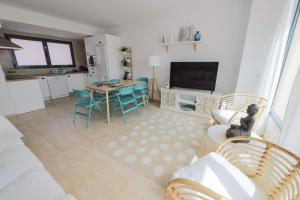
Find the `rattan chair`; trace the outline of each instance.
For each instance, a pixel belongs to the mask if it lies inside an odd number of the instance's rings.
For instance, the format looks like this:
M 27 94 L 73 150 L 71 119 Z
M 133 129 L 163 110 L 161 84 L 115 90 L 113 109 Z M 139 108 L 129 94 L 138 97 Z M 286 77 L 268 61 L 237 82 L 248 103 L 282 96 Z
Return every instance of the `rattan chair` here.
M 265 108 L 266 104 L 266 98 L 249 94 L 229 94 L 224 96 L 223 96 L 215 102 L 215 103 L 211 111 L 211 115 L 214 120 L 215 125 L 216 124 L 228 124 L 239 123 L 240 118 L 244 117 L 247 115 L 246 110 L 247 112 L 247 107 L 252 104 L 256 104 L 258 106 L 259 110 L 257 114 L 256 115 L 256 121 L 258 122 Z
M 227 161 L 252 181 L 259 185 L 265 196 L 263 199 L 278 200 L 300 200 L 300 158 L 287 150 L 277 145 L 264 140 L 250 137 L 235 137 L 227 140 L 217 149 L 216 154 Z M 166 194 L 174 200 L 186 200 L 191 199 L 195 200 L 202 199 L 231 199 L 231 197 L 222 195 L 216 191 L 216 187 L 209 188 L 191 179 L 181 178 L 175 178 L 169 182 L 166 188 Z M 229 188 L 242 189 L 236 185 L 230 185 Z M 197 172 L 203 177 L 203 170 Z M 218 177 L 220 181 L 227 181 L 219 177 Z M 242 199 L 253 199 L 251 198 L 239 198 Z M 249 192 L 249 188 L 244 190 Z M 256 200 L 257 198 L 252 198 Z

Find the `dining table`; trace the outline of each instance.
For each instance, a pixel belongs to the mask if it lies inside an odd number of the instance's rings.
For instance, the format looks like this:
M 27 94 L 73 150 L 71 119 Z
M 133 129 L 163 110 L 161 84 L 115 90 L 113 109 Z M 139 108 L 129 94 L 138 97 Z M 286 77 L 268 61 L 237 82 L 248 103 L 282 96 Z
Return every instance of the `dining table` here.
M 105 93 L 106 103 L 107 119 L 107 123 L 110 124 L 110 106 L 109 97 L 109 93 L 117 91 L 122 88 L 133 86 L 139 83 L 139 81 L 130 80 L 126 80 L 116 84 L 106 84 L 99 86 L 94 85 L 90 85 L 86 86 L 86 88 L 90 93 L 91 96 L 93 96 L 93 93 L 96 92 L 100 92 Z

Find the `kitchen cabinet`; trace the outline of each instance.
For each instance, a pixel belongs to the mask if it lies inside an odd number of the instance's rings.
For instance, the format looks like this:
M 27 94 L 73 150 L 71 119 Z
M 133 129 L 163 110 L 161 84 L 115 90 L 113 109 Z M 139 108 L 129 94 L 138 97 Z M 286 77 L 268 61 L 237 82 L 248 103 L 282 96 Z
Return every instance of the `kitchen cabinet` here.
M 66 75 L 58 75 L 54 76 L 49 76 L 47 77 L 47 81 L 48 83 L 51 96 L 52 99 L 55 99 L 69 96 L 69 92 L 67 82 Z
M 17 114 L 20 114 L 33 111 L 36 110 L 45 108 L 45 106 L 38 79 L 34 79 L 32 80 L 28 80 L 8 81 L 7 83 L 14 106 Z
M 69 93 L 73 92 L 74 89 L 85 89 L 85 87 L 84 74 L 80 73 L 78 74 L 67 74 L 66 77 L 68 88 Z
M 0 65 L 0 97 L 1 101 L 0 106 L 0 114 L 4 116 L 9 115 L 16 114 L 15 106 L 14 106 L 13 102 L 8 86 L 7 82 L 5 78 L 5 75 L 2 69 L 1 64 Z
M 44 101 L 47 101 L 51 99 L 50 91 L 49 88 L 46 76 L 41 76 L 43 77 L 39 77 L 39 84 L 41 91 Z

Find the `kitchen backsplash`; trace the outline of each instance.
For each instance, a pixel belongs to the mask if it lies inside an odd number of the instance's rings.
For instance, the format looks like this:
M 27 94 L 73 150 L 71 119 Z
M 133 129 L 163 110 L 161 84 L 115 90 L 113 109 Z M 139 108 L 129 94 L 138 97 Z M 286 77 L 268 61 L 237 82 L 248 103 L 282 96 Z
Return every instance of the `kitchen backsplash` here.
M 52 70 L 56 68 L 39 69 L 20 69 L 8 68 L 4 68 L 3 66 L 4 71 L 6 75 L 29 75 L 40 74 L 44 74 L 51 73 Z M 75 70 L 77 68 L 63 68 L 67 70 L 67 72 L 71 72 Z

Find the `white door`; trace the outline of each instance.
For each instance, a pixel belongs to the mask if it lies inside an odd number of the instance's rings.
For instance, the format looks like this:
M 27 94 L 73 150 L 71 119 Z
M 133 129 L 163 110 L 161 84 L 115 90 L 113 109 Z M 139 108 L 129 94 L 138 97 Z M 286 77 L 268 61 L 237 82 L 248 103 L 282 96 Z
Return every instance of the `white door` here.
M 47 80 L 45 76 L 41 77 L 39 77 L 39 83 L 41 91 L 43 98 L 45 101 L 50 100 L 50 93 L 48 84 Z
M 119 79 L 123 77 L 124 71 L 122 67 L 120 62 L 122 58 L 120 51 L 121 45 L 120 37 L 118 37 L 110 35 L 106 35 L 107 49 L 106 47 L 108 62 L 107 60 L 108 65 L 109 79 Z
M 73 92 L 74 89 L 78 89 L 80 90 L 85 89 L 84 78 L 83 79 L 83 74 L 70 74 L 66 75 L 66 77 L 69 93 Z
M 57 76 L 48 76 L 47 79 L 50 91 L 51 97 L 53 99 L 55 99 L 64 97 L 69 96 L 69 92 L 65 75 L 59 75 Z
M 107 44 L 103 44 L 98 44 L 95 46 L 96 50 L 96 64 L 97 70 L 99 74 L 100 79 L 104 80 L 108 80 L 110 79 L 109 74 L 109 69 L 107 53 Z

